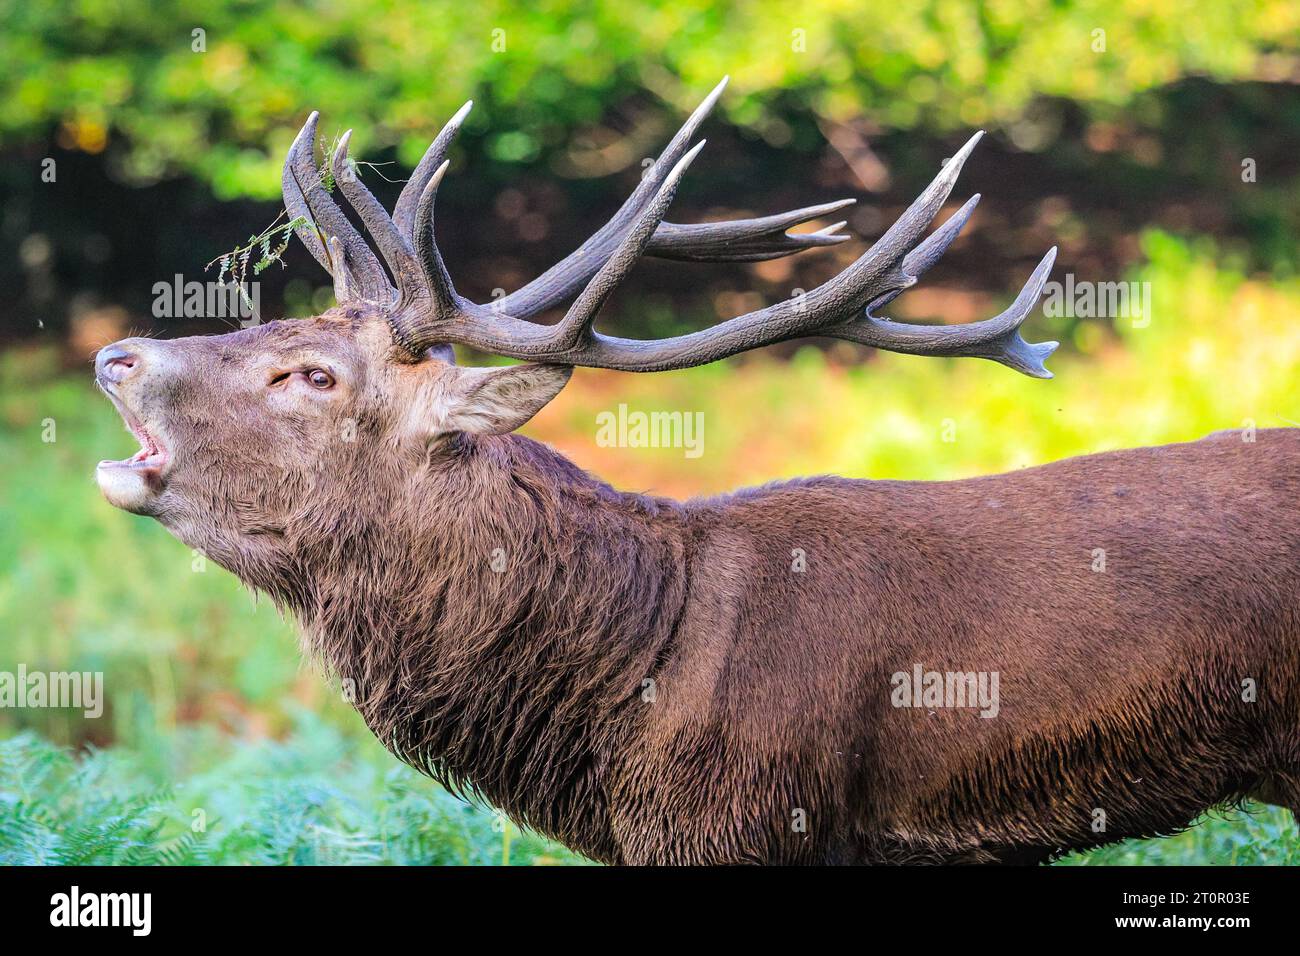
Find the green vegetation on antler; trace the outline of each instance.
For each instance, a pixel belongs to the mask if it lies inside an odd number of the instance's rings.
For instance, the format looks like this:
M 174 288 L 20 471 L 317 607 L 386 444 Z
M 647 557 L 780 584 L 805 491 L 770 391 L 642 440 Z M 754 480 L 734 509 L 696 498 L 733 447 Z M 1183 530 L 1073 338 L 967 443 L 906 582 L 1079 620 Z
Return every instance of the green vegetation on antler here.
M 253 276 L 259 275 L 269 266 L 276 263 L 283 265 L 283 257 L 290 245 L 295 228 L 309 224 L 306 217 L 296 217 L 282 224 L 278 221 L 286 216 L 283 210 L 275 223 L 257 235 L 250 236 L 246 244 L 237 247 L 208 262 L 204 269 L 219 265 L 216 282 L 224 285 L 227 281 L 236 287 L 245 304 L 251 309 L 254 305 L 247 293 L 245 284 L 251 270 Z M 255 262 L 251 262 L 254 251 L 259 252 L 259 257 Z M 278 242 L 273 248 L 271 242 Z

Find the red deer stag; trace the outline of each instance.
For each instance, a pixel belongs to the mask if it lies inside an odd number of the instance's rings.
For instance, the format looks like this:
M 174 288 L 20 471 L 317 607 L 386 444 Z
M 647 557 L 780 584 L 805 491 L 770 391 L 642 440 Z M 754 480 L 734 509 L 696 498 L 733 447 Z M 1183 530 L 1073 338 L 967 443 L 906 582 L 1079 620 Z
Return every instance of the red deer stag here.
M 357 710 L 391 752 L 459 792 L 475 792 L 523 823 L 594 859 L 614 863 L 1030 862 L 1124 838 L 1175 832 L 1208 807 L 1252 797 L 1300 808 L 1300 432 L 1285 430 L 1083 457 L 1004 475 L 937 483 L 810 478 L 690 502 L 616 491 L 541 444 L 512 434 L 558 394 L 575 365 L 643 372 L 691 367 L 770 344 L 816 334 L 922 356 L 980 356 L 1040 378 L 1055 343 L 1027 344 L 1018 328 L 1037 303 L 1054 258 L 1049 251 L 1011 308 L 993 319 L 954 326 L 904 325 L 875 314 L 938 259 L 972 213 L 977 195 L 923 240 L 979 136 L 971 138 L 899 220 L 847 269 L 797 301 L 779 302 L 705 330 L 650 342 L 596 332 L 598 310 L 642 254 L 694 261 L 760 260 L 842 241 L 836 227 L 794 236 L 784 230 L 840 207 L 836 203 L 748 221 L 675 226 L 662 218 L 699 146 L 688 146 L 722 86 L 688 120 L 618 213 L 581 248 L 537 279 L 489 306 L 459 296 L 434 242 L 434 200 L 463 110 L 432 143 L 389 215 L 354 174 L 346 135 L 329 161 L 338 188 L 370 235 L 382 262 L 322 185 L 314 157 L 315 113 L 288 152 L 282 191 L 300 239 L 332 276 L 338 305 L 321 315 L 207 337 L 121 340 L 98 354 L 96 376 L 143 447 L 131 460 L 100 463 L 97 481 L 112 504 L 158 521 L 297 617 L 307 650 L 355 687 Z M 499 369 L 456 366 L 452 343 L 529 362 Z M 558 324 L 534 323 L 539 312 L 572 299 Z

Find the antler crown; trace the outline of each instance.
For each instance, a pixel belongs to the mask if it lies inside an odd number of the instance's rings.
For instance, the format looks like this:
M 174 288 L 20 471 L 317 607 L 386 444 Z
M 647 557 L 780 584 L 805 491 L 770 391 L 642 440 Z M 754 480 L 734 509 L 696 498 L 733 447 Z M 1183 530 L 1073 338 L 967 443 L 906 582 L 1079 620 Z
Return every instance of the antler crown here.
M 984 357 L 1040 379 L 1052 377 L 1043 364 L 1058 343 L 1027 343 L 1019 329 L 1041 295 L 1057 250 L 1048 251 L 1009 309 L 990 319 L 958 325 L 916 325 L 896 322 L 873 313 L 917 282 L 957 237 L 981 197 L 976 193 L 934 233 L 922 238 L 951 193 L 961 169 L 983 133 L 974 134 L 905 212 L 862 256 L 840 273 L 809 292 L 695 332 L 660 340 L 625 339 L 597 332 L 593 325 L 602 306 L 642 255 L 690 261 L 757 261 L 846 241 L 841 222 L 813 232 L 792 235 L 786 230 L 852 204 L 851 198 L 754 219 L 687 225 L 663 221 L 681 179 L 705 143 L 687 147 L 727 84 L 725 77 L 688 119 L 616 214 L 578 249 L 530 283 L 487 306 L 458 295 L 433 237 L 436 191 L 448 167 L 447 150 L 473 103 L 468 101 L 437 135 L 401 192 L 391 216 L 358 177 L 347 157 L 351 131 L 343 135 L 329 160 L 334 181 L 367 230 L 388 271 L 324 187 L 314 157 L 318 113 L 312 112 L 288 152 L 282 180 L 285 205 L 305 246 L 333 277 L 338 304 L 366 303 L 380 307 L 388 317 L 396 341 L 417 358 L 435 344 L 458 343 L 493 354 L 548 363 L 638 371 L 658 371 L 699 365 L 769 344 L 809 336 L 827 336 L 907 354 Z M 546 326 L 529 319 L 572 298 L 572 304 L 560 322 Z

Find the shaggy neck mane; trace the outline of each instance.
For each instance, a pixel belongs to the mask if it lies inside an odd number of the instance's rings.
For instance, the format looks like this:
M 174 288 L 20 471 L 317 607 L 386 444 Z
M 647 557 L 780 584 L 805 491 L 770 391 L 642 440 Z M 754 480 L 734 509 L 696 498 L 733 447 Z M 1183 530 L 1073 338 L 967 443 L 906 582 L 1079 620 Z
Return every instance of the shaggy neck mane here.
M 601 777 L 626 727 L 638 717 L 642 684 L 668 649 L 686 595 L 684 512 L 677 502 L 616 492 L 543 445 L 515 435 L 489 439 L 464 439 L 395 494 L 382 525 L 334 529 L 331 548 L 308 548 L 303 574 L 292 576 L 310 587 L 287 596 L 302 620 L 309 648 L 355 691 L 355 704 L 371 729 L 394 753 L 457 792 L 475 792 L 538 830 L 599 855 L 608 844 Z

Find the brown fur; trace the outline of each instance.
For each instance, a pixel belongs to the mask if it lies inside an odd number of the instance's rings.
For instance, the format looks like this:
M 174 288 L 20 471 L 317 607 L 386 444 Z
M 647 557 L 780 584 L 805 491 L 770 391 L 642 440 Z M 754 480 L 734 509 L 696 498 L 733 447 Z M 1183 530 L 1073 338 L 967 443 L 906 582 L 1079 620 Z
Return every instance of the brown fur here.
M 454 384 L 470 372 L 433 360 L 411 364 L 393 352 L 380 319 L 353 314 L 269 326 L 214 338 L 124 343 L 145 355 L 147 370 L 117 397 L 166 441 L 175 460 L 148 513 L 297 615 L 310 650 L 355 687 L 359 713 L 392 751 L 457 790 L 477 792 L 516 819 L 595 859 L 613 863 L 1033 862 L 1072 849 L 1181 829 L 1206 808 L 1252 795 L 1300 808 L 1300 431 L 1279 430 L 1077 458 L 1001 476 L 933 483 L 809 478 L 687 503 L 615 491 L 544 446 L 521 437 L 439 429 L 412 438 L 409 422 L 452 415 L 469 393 Z M 919 666 L 932 671 L 998 671 L 1001 711 L 891 706 L 891 675 Z M 339 372 L 339 395 L 268 396 L 268 371 L 323 359 Z M 354 422 L 355 440 L 337 440 L 341 421 Z M 1258 701 L 1243 701 L 1245 679 L 1258 685 Z M 792 571 L 793 550 L 806 554 L 806 571 Z M 1105 571 L 1093 570 L 1096 548 L 1106 551 Z

